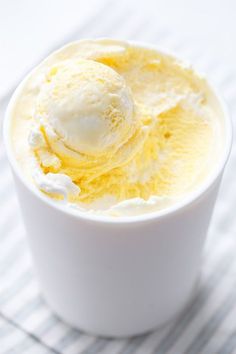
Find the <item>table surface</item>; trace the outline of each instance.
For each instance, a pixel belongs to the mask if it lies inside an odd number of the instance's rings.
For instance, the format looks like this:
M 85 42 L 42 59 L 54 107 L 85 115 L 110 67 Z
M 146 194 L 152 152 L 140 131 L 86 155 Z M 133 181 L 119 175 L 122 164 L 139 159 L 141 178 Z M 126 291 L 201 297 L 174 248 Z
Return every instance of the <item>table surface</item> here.
M 16 198 L 12 179 L 6 159 L 2 142 L 0 141 L 0 313 L 0 354 L 45 354 L 53 353 L 74 354 L 85 353 L 130 354 L 163 353 L 174 354 L 223 354 L 236 353 L 236 217 L 235 213 L 236 205 L 235 179 L 236 171 L 236 149 L 234 144 L 212 220 L 203 257 L 200 286 L 193 301 L 179 317 L 161 330 L 145 335 L 129 339 L 108 340 L 94 337 L 69 327 L 50 311 L 40 294 Z M 89 37 L 106 37 L 125 38 L 149 42 L 172 51 L 193 63 L 197 69 L 207 74 L 225 98 L 234 122 L 234 113 L 236 113 L 236 74 L 235 70 L 236 50 L 234 39 L 236 34 L 235 5 L 233 0 L 217 1 L 170 0 L 162 1 L 147 0 L 140 3 L 133 1 L 88 0 L 84 3 L 75 0 L 59 1 L 0 0 L 0 112 L 2 121 L 6 105 L 14 88 L 21 78 L 50 51 L 69 41 Z

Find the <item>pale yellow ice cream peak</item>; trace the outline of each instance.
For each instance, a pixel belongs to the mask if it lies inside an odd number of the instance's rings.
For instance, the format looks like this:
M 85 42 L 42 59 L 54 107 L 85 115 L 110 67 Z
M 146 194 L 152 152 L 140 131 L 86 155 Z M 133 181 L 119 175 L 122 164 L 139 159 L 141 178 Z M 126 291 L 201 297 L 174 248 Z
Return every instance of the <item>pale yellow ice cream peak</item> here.
M 20 163 L 24 164 L 22 156 L 26 155 L 34 160 L 34 167 L 38 166 L 38 174 L 33 174 L 30 167 L 26 169 L 40 189 L 56 199 L 67 197 L 69 201 L 87 207 L 106 197 L 112 198 L 114 204 L 136 198 L 141 198 L 144 202 L 153 197 L 175 199 L 180 197 L 196 187 L 206 178 L 211 162 L 212 153 L 220 152 L 221 140 L 219 111 L 215 104 L 214 96 L 210 91 L 205 80 L 199 76 L 190 68 L 173 58 L 153 50 L 134 46 L 123 42 L 106 40 L 92 40 L 73 43 L 54 53 L 33 71 L 23 86 L 18 101 L 18 115 L 14 118 L 13 131 L 13 139 Z M 51 187 L 54 182 L 56 188 Z

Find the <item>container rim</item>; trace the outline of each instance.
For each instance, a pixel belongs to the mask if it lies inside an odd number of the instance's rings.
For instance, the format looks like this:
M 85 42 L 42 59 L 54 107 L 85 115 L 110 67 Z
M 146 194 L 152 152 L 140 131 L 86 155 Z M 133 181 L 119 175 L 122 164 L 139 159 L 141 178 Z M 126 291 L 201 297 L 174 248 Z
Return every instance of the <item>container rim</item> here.
M 25 187 L 45 204 L 69 216 L 89 222 L 93 222 L 107 224 L 114 224 L 118 225 L 149 222 L 167 217 L 182 211 L 187 208 L 199 199 L 203 194 L 207 192 L 216 181 L 223 171 L 231 150 L 233 136 L 232 123 L 227 107 L 222 97 L 208 79 L 206 79 L 209 88 L 216 98 L 222 111 L 225 131 L 225 139 L 224 150 L 220 159 L 215 167 L 208 176 L 197 189 L 189 193 L 179 201 L 176 202 L 172 205 L 163 209 L 132 216 L 118 216 L 95 214 L 75 209 L 66 205 L 61 204 L 48 197 L 39 190 L 31 183 L 24 176 L 14 155 L 9 136 L 12 109 L 13 109 L 15 100 L 20 92 L 21 86 L 27 79 L 34 69 L 33 69 L 18 86 L 14 92 L 8 104 L 3 122 L 3 135 L 6 152 L 11 167 L 17 177 Z M 145 49 L 152 49 L 162 54 L 178 60 L 182 63 L 186 64 L 190 67 L 195 68 L 186 61 L 181 59 L 172 52 L 167 51 L 158 46 L 139 41 L 114 39 L 106 37 L 107 38 L 97 38 L 93 40 L 110 40 L 128 44 Z M 78 41 L 80 42 L 94 39 L 83 39 Z M 201 77 L 205 77 L 201 72 Z

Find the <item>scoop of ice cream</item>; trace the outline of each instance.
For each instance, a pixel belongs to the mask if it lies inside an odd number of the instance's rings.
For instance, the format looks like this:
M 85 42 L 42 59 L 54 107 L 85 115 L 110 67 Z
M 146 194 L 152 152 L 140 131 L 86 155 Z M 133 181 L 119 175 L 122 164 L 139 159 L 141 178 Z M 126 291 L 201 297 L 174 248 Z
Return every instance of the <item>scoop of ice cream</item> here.
M 36 111 L 38 116 L 43 118 L 63 141 L 66 146 L 74 151 L 88 155 L 100 155 L 116 149 L 127 141 L 131 134 L 134 121 L 133 104 L 131 93 L 125 82 L 124 78 L 111 68 L 95 61 L 82 59 L 76 60 L 67 60 L 50 68 L 37 100 Z

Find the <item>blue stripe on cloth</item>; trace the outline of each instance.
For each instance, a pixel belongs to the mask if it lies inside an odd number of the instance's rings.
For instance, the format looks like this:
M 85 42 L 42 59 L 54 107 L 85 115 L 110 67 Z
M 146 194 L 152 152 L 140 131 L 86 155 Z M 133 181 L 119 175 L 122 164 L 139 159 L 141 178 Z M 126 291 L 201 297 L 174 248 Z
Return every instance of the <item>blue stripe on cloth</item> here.
M 24 337 L 23 341 L 22 338 L 19 343 L 10 344 L 10 348 L 6 350 L 1 352 L 1 354 L 23 354 L 25 350 L 26 350 L 32 347 L 33 348 L 40 346 L 42 347 L 46 354 L 47 353 L 61 354 L 61 353 L 44 343 L 32 333 L 26 331 L 16 323 L 15 324 L 14 320 L 9 318 L 2 313 L 0 311 L 0 318 L 5 320 L 6 325 L 10 326 L 12 331 L 10 332 L 15 333 L 20 331 L 23 335 Z M 4 343 L 4 340 L 2 339 L 1 343 Z M 32 354 L 33 354 L 34 349 L 32 349 Z M 10 342 L 9 339 L 8 342 Z M 1 350 L 1 346 L 0 349 Z
M 20 342 L 22 343 L 21 344 L 16 346 L 12 346 L 12 348 L 0 354 L 22 354 L 26 352 L 26 351 L 30 353 L 35 354 L 36 349 L 40 354 L 61 354 L 59 353 L 54 351 L 53 348 L 48 348 L 42 344 L 35 340 L 27 333 L 24 340 Z
M 122 353 L 123 354 L 133 354 L 147 338 L 150 335 L 148 334 L 144 334 L 146 335 L 141 335 L 133 338 L 129 340 L 125 346 L 126 347 L 123 347 L 121 351 Z
M 59 351 L 61 352 L 70 345 L 77 340 L 81 336 L 81 332 L 79 330 L 72 328 L 70 329 L 69 329 L 61 339 L 56 343 L 54 347 Z
M 183 354 L 197 354 L 203 352 L 204 352 L 204 346 L 209 342 L 211 338 L 219 327 L 228 314 L 234 307 L 236 304 L 236 282 L 234 282 L 232 288 L 231 286 L 230 292 L 226 298 L 224 302 L 215 312 L 194 339 L 193 341 Z
M 50 313 L 48 317 L 43 323 L 38 326 L 35 326 L 34 331 L 35 335 L 40 338 L 44 336 L 47 333 L 54 327 L 59 323 L 61 322 L 59 318 L 57 316 Z
M 229 354 L 233 353 L 233 352 L 236 348 L 236 330 L 231 333 L 230 334 L 226 339 L 221 347 L 219 348 L 218 353 L 223 354 Z
M 173 347 L 176 340 L 182 335 L 183 335 L 185 330 L 194 317 L 200 310 L 206 302 L 212 293 L 219 284 L 221 277 L 229 270 L 232 263 L 232 257 L 226 257 L 226 259 L 222 258 L 220 262 L 216 268 L 215 266 L 213 273 L 209 278 L 203 288 L 199 290 L 193 301 L 185 310 L 182 315 L 178 318 L 176 322 L 172 327 L 167 334 L 161 341 L 154 351 L 157 354 L 165 353 Z
M 94 340 L 83 352 L 83 354 L 93 354 L 102 353 L 102 351 L 106 346 L 112 339 L 98 338 L 99 339 L 94 339 Z

